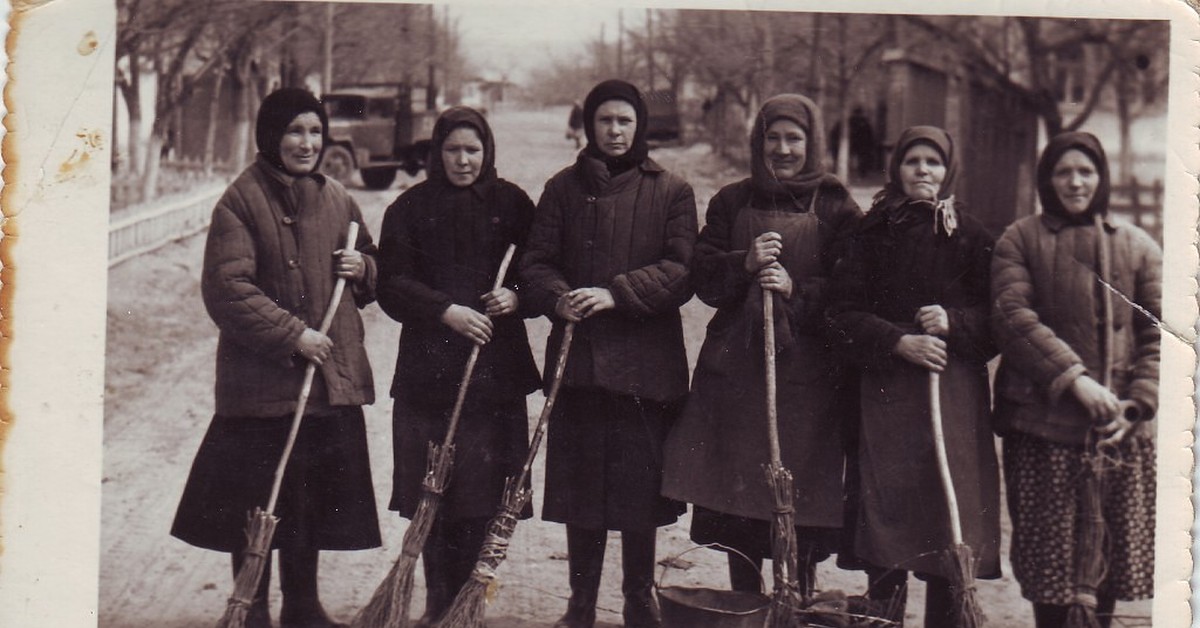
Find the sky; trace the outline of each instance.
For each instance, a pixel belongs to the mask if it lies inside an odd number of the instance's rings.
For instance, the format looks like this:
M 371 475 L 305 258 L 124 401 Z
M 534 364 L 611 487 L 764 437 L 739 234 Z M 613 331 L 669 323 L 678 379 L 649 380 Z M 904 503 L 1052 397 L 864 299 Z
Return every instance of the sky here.
M 583 52 L 585 42 L 599 38 L 603 23 L 606 40 L 615 44 L 619 10 L 613 7 L 589 6 L 522 6 L 518 3 L 506 3 L 502 6 L 466 6 L 457 4 L 449 7 L 451 21 L 457 19 L 464 49 L 475 68 L 485 73 L 506 74 L 508 79 L 518 82 L 550 55 L 572 55 Z M 644 21 L 644 9 L 624 9 L 625 27 L 640 26 Z

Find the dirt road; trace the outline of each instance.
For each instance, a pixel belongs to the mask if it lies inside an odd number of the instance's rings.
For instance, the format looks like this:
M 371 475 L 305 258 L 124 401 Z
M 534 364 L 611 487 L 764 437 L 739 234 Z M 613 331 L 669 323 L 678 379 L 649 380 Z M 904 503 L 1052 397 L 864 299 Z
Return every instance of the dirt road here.
M 214 625 L 232 588 L 228 556 L 193 548 L 167 534 L 194 453 L 213 411 L 212 393 L 216 330 L 204 312 L 198 289 L 204 237 L 200 234 L 112 268 L 109 289 L 99 625 L 112 628 L 198 628 Z M 503 587 L 488 613 L 491 628 L 550 625 L 562 612 L 568 591 L 564 527 L 533 518 L 518 525 L 509 558 L 499 571 Z M 537 200 L 547 177 L 574 160 L 573 144 L 562 138 L 566 111 L 540 112 L 498 111 L 492 117 L 499 148 L 497 163 L 501 176 L 515 182 Z M 386 511 L 379 512 L 385 547 L 370 551 L 322 554 L 322 597 L 333 616 L 347 621 L 367 599 L 396 557 L 407 522 Z M 389 387 L 400 328 L 373 304 L 363 312 L 378 401 L 366 409 L 375 487 L 379 504 L 387 504 L 391 472 Z M 695 187 L 701 212 L 717 188 L 744 175 L 717 162 L 704 147 L 658 149 L 653 154 L 667 167 L 687 177 Z M 1008 575 L 1003 580 L 979 583 L 982 600 L 994 628 L 1031 625 L 1029 612 Z M 723 555 L 701 549 L 685 556 L 694 566 L 669 572 L 666 582 L 727 588 Z M 621 602 L 618 535 L 612 534 L 600 600 L 600 626 L 619 626 Z M 401 181 L 388 192 L 354 191 L 372 234 L 378 235 L 383 210 L 411 180 L 401 175 Z M 689 355 L 694 360 L 711 310 L 693 299 L 684 312 Z M 828 560 L 819 571 L 820 587 L 858 592 L 866 586 L 862 574 L 841 572 Z M 677 554 L 690 547 L 687 518 L 659 532 L 659 558 Z M 544 318 L 527 322 L 539 361 L 548 327 Z M 920 618 L 924 586 L 912 580 L 909 618 Z M 544 400 L 536 393 L 527 402 L 533 420 Z M 424 598 L 419 574 L 414 613 L 419 613 Z M 542 486 L 542 465 L 535 469 L 534 487 Z M 278 592 L 272 592 L 275 617 L 278 613 Z M 871 190 L 855 191 L 864 203 Z M 534 501 L 540 510 L 540 487 Z

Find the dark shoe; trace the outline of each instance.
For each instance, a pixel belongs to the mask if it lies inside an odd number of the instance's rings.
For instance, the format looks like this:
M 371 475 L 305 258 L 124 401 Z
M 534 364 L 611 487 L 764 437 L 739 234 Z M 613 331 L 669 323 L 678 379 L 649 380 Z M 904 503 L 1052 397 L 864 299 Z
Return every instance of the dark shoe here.
M 318 561 L 318 551 L 309 549 L 280 550 L 280 586 L 282 594 L 282 605 L 280 617 L 281 628 L 349 628 L 346 624 L 336 622 L 329 618 L 319 600 L 317 583 Z
M 309 608 L 303 614 L 286 608 L 281 612 L 280 621 L 280 628 L 349 628 L 348 624 L 337 622 L 328 617 L 325 612 L 319 605 L 315 609 Z
M 595 622 L 598 593 L 602 572 L 607 534 L 605 530 L 595 530 L 567 525 L 569 577 L 571 593 L 566 613 L 554 624 L 554 628 L 592 628 Z
M 244 628 L 272 628 L 269 608 L 265 600 L 258 599 L 248 608 L 244 623 Z
M 595 621 L 595 609 L 594 604 L 590 609 L 574 608 L 569 603 L 567 612 L 553 625 L 553 628 L 593 628 Z

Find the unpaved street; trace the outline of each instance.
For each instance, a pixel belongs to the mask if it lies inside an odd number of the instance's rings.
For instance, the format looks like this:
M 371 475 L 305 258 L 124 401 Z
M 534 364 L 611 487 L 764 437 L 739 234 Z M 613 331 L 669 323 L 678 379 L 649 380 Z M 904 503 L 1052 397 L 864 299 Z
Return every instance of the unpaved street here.
M 228 556 L 191 547 L 167 535 L 192 457 L 211 417 L 216 328 L 205 314 L 199 295 L 199 277 L 204 237 L 200 234 L 120 265 L 110 271 L 108 319 L 100 600 L 100 626 L 115 628 L 199 628 L 214 624 L 232 587 Z M 509 558 L 500 571 L 502 589 L 488 613 L 491 627 L 549 626 L 563 611 L 567 594 L 564 528 L 535 518 L 518 524 Z M 536 200 L 546 179 L 574 158 L 573 144 L 563 139 L 566 111 L 523 112 L 502 110 L 491 115 L 499 148 L 497 163 L 501 176 L 516 182 Z M 386 511 L 379 512 L 385 547 L 370 551 L 322 554 L 322 596 L 331 615 L 347 621 L 367 599 L 396 557 L 407 522 Z M 378 401 L 366 410 L 377 499 L 382 509 L 390 492 L 391 456 L 389 387 L 400 327 L 373 304 L 363 312 Z M 701 212 L 717 188 L 744 175 L 721 165 L 702 147 L 662 148 L 653 153 L 668 168 L 683 173 L 695 186 Z M 1032 622 L 1010 575 L 1000 581 L 979 583 L 982 601 L 993 626 L 1024 626 Z M 695 566 L 669 572 L 667 583 L 727 587 L 723 555 L 701 549 L 684 557 Z M 600 603 L 601 626 L 619 626 L 621 602 L 618 536 L 612 534 Z M 410 180 L 402 174 L 399 183 L 387 192 L 354 191 L 372 234 L 377 236 L 384 209 Z M 693 299 L 684 312 L 690 357 L 695 358 L 711 310 Z M 829 560 L 821 569 L 819 586 L 858 592 L 866 586 L 863 574 L 839 572 Z M 659 558 L 678 553 L 690 547 L 687 518 L 659 532 Z M 542 319 L 527 322 L 540 363 L 548 323 Z M 909 617 L 920 617 L 924 587 L 913 579 Z M 538 393 L 529 397 L 530 418 L 535 420 L 543 398 Z M 423 599 L 419 575 L 413 615 L 419 614 Z M 540 464 L 534 475 L 535 488 L 543 484 Z M 872 190 L 855 193 L 864 203 Z M 278 615 L 278 594 L 273 592 L 274 615 Z M 540 511 L 540 487 L 534 503 Z

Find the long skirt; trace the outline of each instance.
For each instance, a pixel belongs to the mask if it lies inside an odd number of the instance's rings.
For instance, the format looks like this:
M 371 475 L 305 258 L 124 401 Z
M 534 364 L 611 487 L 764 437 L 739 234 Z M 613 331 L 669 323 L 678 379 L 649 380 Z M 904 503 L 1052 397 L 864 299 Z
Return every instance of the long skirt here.
M 546 483 L 542 519 L 593 529 L 637 531 L 672 524 L 686 509 L 685 504 L 661 496 L 663 446 L 668 430 L 680 411 L 680 403 L 663 403 L 601 390 L 562 387 L 548 428 Z
M 360 406 L 335 408 L 327 413 L 304 416 L 285 474 L 275 511 L 279 519 L 271 546 L 331 550 L 356 550 L 381 546 L 363 414 Z M 275 472 L 284 448 L 292 419 L 291 415 L 280 417 L 227 417 L 217 415 L 213 419 L 197 453 L 170 534 L 192 545 L 228 553 L 244 548 L 248 518 L 255 508 L 266 508 Z
M 517 475 L 522 468 L 528 449 L 528 418 L 524 394 L 517 393 L 506 398 L 467 397 L 456 433 L 452 471 L 438 510 L 439 518 L 450 520 L 490 518 L 497 512 L 508 477 Z M 389 507 L 408 519 L 414 515 L 423 492 L 423 482 L 427 468 L 430 443 L 441 444 L 445 437 L 453 404 L 432 404 L 395 398 L 393 409 L 393 448 L 394 456 L 393 489 Z M 522 517 L 531 516 L 532 509 L 527 505 Z
M 1035 603 L 1064 605 L 1071 604 L 1074 594 L 1072 576 L 1075 552 L 1078 546 L 1080 501 L 1078 488 L 1083 472 L 1083 447 L 1055 443 L 1030 435 L 1016 433 L 1003 438 L 1003 458 L 1009 511 L 1013 524 L 1011 559 L 1014 575 L 1021 586 L 1022 596 Z M 1155 445 L 1151 437 L 1129 437 L 1119 446 L 1116 461 L 1104 474 L 1102 505 L 1107 536 L 1106 577 L 1098 593 L 1120 600 L 1144 599 L 1153 596 L 1155 504 Z

